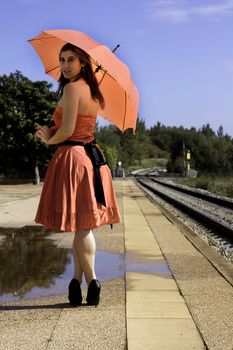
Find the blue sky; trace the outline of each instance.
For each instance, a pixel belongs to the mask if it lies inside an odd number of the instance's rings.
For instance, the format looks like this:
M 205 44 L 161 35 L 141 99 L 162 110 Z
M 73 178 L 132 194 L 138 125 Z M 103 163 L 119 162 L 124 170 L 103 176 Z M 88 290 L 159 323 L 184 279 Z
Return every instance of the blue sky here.
M 98 41 L 113 49 L 118 43 L 122 46 L 115 54 L 129 66 L 133 80 L 138 88 L 140 97 L 139 115 L 145 120 L 147 127 L 151 127 L 159 121 L 167 126 L 180 126 L 201 128 L 203 124 L 209 124 L 216 131 L 221 124 L 226 134 L 233 135 L 233 0 L 100 0 L 96 1 L 92 0 L 8 0 L 1 3 L 0 40 L 1 47 L 0 66 L 0 75 L 10 73 L 18 69 L 31 80 L 47 80 L 54 83 L 51 78 L 44 74 L 43 67 L 33 48 L 27 41 L 37 35 L 45 29 L 75 29 L 86 33 Z

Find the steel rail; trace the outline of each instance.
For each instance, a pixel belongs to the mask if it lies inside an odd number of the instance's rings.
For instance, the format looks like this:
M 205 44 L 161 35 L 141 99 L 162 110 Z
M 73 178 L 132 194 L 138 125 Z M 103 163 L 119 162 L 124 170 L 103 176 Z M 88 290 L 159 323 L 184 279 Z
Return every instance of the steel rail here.
M 233 210 L 233 201 L 223 198 L 215 197 L 215 196 L 199 192 L 192 189 L 187 189 L 182 187 L 178 185 L 167 183 L 161 181 L 150 177 L 149 179 L 159 184 L 160 185 L 176 190 L 176 191 L 185 193 L 195 197 L 203 199 L 210 202 Z
M 229 237 L 229 238 L 233 238 L 233 227 L 226 223 L 219 221 L 214 217 L 196 208 L 192 207 L 192 206 L 174 198 L 174 195 L 170 196 L 162 191 L 154 188 L 148 184 L 146 183 L 141 179 L 137 179 L 137 180 L 141 185 L 149 190 L 163 199 L 167 202 L 173 205 L 178 209 L 187 214 L 201 223 L 209 229 L 211 229 L 216 232 L 221 233 Z

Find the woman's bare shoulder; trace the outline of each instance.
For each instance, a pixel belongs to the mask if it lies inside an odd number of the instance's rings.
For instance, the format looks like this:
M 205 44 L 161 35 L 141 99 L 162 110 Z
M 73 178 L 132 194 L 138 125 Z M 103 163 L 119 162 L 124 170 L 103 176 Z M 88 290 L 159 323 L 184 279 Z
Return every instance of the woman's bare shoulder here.
M 69 83 L 65 85 L 63 92 L 63 97 L 64 101 L 68 99 L 79 98 L 83 95 L 83 89 L 82 87 L 78 85 L 73 82 L 69 82 Z
M 81 95 L 88 93 L 90 93 L 90 89 L 88 84 L 84 81 L 81 81 L 80 80 L 73 82 L 69 82 L 64 88 L 64 93 L 72 94 Z

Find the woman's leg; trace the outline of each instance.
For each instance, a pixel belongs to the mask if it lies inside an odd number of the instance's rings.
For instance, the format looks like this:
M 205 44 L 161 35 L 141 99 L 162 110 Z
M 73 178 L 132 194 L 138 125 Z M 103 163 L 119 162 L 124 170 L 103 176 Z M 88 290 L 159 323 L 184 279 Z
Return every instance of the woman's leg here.
M 68 291 L 68 298 L 72 306 L 80 306 L 82 303 L 82 294 L 81 287 L 83 271 L 81 267 L 78 254 L 77 249 L 76 237 L 74 237 L 73 244 L 73 251 L 74 271 L 74 277 L 69 284 Z
M 80 230 L 75 233 L 74 241 L 73 246 L 74 255 L 75 271 L 76 278 L 80 280 L 83 271 L 87 284 L 89 285 L 92 280 L 96 279 L 95 268 L 94 269 L 95 261 L 96 245 L 94 236 L 91 230 Z
M 78 254 L 77 249 L 76 234 L 73 241 L 73 254 L 74 270 L 74 278 L 78 280 L 80 283 L 81 285 L 82 281 L 83 271 L 80 264 Z

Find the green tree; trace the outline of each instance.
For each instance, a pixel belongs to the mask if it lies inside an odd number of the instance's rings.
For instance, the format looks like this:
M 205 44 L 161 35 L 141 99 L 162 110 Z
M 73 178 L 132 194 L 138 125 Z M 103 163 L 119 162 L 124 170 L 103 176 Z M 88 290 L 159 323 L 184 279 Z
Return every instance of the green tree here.
M 118 156 L 118 152 L 116 148 L 114 147 L 109 146 L 106 144 L 100 144 L 101 148 L 103 151 L 106 158 L 108 164 L 112 172 L 117 166 Z
M 217 131 L 217 134 L 219 138 L 220 138 L 224 136 L 223 127 L 224 126 L 220 125 Z
M 159 122 L 157 122 L 157 124 L 151 128 L 150 127 L 149 134 L 150 138 L 152 143 L 160 149 L 167 152 L 170 152 L 170 145 L 172 132 L 172 128 L 168 127 L 167 127 Z
M 203 125 L 200 131 L 208 138 L 214 138 L 216 136 L 215 133 L 210 126 L 210 124 L 208 123 L 205 125 Z
M 111 147 L 113 147 L 117 149 L 118 151 L 120 148 L 120 134 L 118 128 L 113 125 L 104 126 L 100 127 L 97 124 L 95 131 L 95 137 L 98 143 L 102 144 L 101 145 L 105 144 Z
M 52 154 L 52 149 L 48 147 L 41 142 L 35 142 L 33 136 L 35 132 L 35 128 L 36 124 L 51 124 L 51 115 L 57 99 L 57 94 L 51 91 L 52 85 L 45 81 L 39 81 L 33 82 L 24 76 L 18 71 L 7 76 L 7 75 L 0 76 L 0 168 L 0 174 L 10 177 L 33 177 L 34 168 L 37 164 L 44 171 Z
M 184 161 L 183 156 L 183 141 L 187 150 L 188 148 L 191 152 L 191 167 L 196 169 L 199 173 L 222 174 L 231 174 L 233 170 L 232 140 L 228 135 L 224 135 L 223 128 L 224 127 L 220 126 L 216 135 L 209 124 L 203 125 L 201 129 L 197 130 L 193 127 L 186 129 L 181 126 L 179 127 L 167 127 L 158 122 L 156 125 L 149 130 L 149 134 L 153 143 L 169 153 L 170 155 L 168 165 L 168 170 L 172 172 L 180 172 L 182 169 Z

